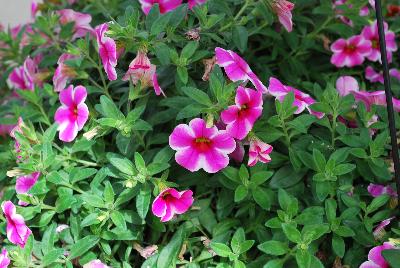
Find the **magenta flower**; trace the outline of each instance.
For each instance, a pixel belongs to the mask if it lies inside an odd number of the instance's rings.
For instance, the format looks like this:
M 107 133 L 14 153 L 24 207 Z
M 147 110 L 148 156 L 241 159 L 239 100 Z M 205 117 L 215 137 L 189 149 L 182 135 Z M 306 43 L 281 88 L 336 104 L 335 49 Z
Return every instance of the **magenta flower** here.
M 295 99 L 292 105 L 298 107 L 294 114 L 300 114 L 306 109 L 312 114 L 318 117 L 318 118 L 322 118 L 325 114 L 311 110 L 310 105 L 314 104 L 315 100 L 305 93 L 299 90 L 289 86 L 284 85 L 277 79 L 271 76 L 269 87 L 269 93 L 282 103 L 285 97 L 289 92 L 293 92 Z
M 188 0 L 188 3 L 189 9 L 193 9 L 193 7 L 197 5 L 201 5 L 205 3 L 208 0 Z
M 87 106 L 85 102 L 87 95 L 86 88 L 82 86 L 78 86 L 74 89 L 72 85 L 60 92 L 59 96 L 62 106 L 58 108 L 55 114 L 55 120 L 59 125 L 58 129 L 59 131 L 59 139 L 65 142 L 70 142 L 74 140 L 77 135 L 78 131 L 82 130 L 89 116 L 89 111 Z
M 37 2 L 34 0 L 32 1 L 31 2 L 31 18 L 34 19 L 39 10 L 39 6 Z
M 251 138 L 250 141 L 249 155 L 248 166 L 252 166 L 256 165 L 258 161 L 262 162 L 263 163 L 268 163 L 272 160 L 270 156 L 270 152 L 271 154 L 274 148 L 270 145 L 263 142 L 257 138 Z
M 381 222 L 374 230 L 373 233 L 374 237 L 380 237 L 383 232 L 384 234 L 384 228 L 390 224 L 391 222 L 395 217 L 391 217 L 391 218 L 386 219 Z
M 151 63 L 146 53 L 142 51 L 138 51 L 137 55 L 134 60 L 130 63 L 129 68 L 127 72 L 122 79 L 124 81 L 131 81 L 135 85 L 140 81 L 141 88 L 144 89 L 149 87 L 153 87 L 157 96 L 161 94 L 165 97 L 165 94 L 159 85 L 156 70 L 156 66 Z
M 378 83 L 384 84 L 384 78 L 383 73 L 382 71 L 378 72 L 377 72 L 370 66 L 369 65 L 366 69 L 365 74 L 366 79 L 373 83 L 380 82 Z M 390 69 L 389 71 L 389 75 L 399 80 L 400 80 L 400 71 L 396 69 Z
M 262 98 L 262 93 L 257 91 L 239 86 L 236 94 L 235 101 L 236 105 L 229 106 L 228 109 L 224 110 L 221 114 L 221 120 L 227 125 L 226 130 L 229 135 L 234 138 L 240 140 L 244 139 L 248 135 L 257 119 L 261 116 L 262 112 L 263 99 Z
M 345 96 L 353 92 L 354 91 L 359 91 L 359 86 L 357 81 L 354 77 L 350 76 L 342 76 L 338 78 L 336 82 L 336 88 L 339 93 L 340 96 Z
M 28 56 L 24 62 L 23 66 L 17 67 L 13 70 L 9 76 L 8 81 L 10 87 L 12 88 L 24 90 L 29 90 L 33 91 L 36 85 L 41 86 L 42 83 L 40 79 L 40 74 L 38 70 L 38 65 L 37 61 L 41 61 L 41 56 L 33 60 Z
M 26 225 L 23 217 L 16 213 L 16 208 L 11 201 L 6 201 L 2 203 L 2 209 L 7 221 L 7 226 L 6 231 L 8 240 L 12 243 L 21 247 L 24 248 L 27 240 L 32 233 L 30 229 Z
M 17 194 L 24 194 L 28 193 L 30 189 L 34 186 L 39 178 L 41 173 L 39 172 L 35 172 L 29 175 L 18 177 L 16 183 L 15 189 L 16 189 Z M 29 204 L 20 200 L 18 203 L 21 206 L 26 206 Z
M 58 66 L 56 70 L 55 71 L 53 78 L 54 89 L 57 93 L 58 92 L 62 91 L 66 86 L 69 80 L 69 79 L 73 78 L 77 75 L 74 69 L 64 63 L 65 61 L 74 59 L 78 58 L 78 56 L 66 53 L 63 53 L 58 60 Z
M 366 57 L 371 61 L 377 61 L 381 62 L 381 58 L 379 38 L 377 22 L 376 20 L 374 23 L 369 26 L 364 27 L 361 34 L 365 40 L 369 40 L 371 42 L 371 46 L 370 53 Z M 385 21 L 384 25 L 387 53 L 388 61 L 391 62 L 392 60 L 392 53 L 396 51 L 397 47 L 394 32 L 388 30 L 388 25 Z
M 90 14 L 88 14 L 77 12 L 71 9 L 62 9 L 64 10 L 59 10 L 58 13 L 60 16 L 59 20 L 61 25 L 65 25 L 65 24 L 73 22 L 75 23 L 74 28 L 74 33 L 72 38 L 75 39 L 83 37 L 85 37 L 87 33 L 93 34 L 93 29 L 90 25 L 92 18 Z
M 161 222 L 166 222 L 171 220 L 176 213 L 178 215 L 183 214 L 191 207 L 194 201 L 193 197 L 193 193 L 191 190 L 187 190 L 180 192 L 173 188 L 168 188 L 164 190 L 157 196 L 152 205 L 152 211 L 155 216 L 161 218 Z
M 238 163 L 242 163 L 243 161 L 244 156 L 245 152 L 244 147 L 241 141 L 236 141 L 236 149 L 230 154 L 229 155 L 230 158 L 234 160 L 234 161 Z
M 10 259 L 8 257 L 8 253 L 6 249 L 3 249 L 0 255 L 0 268 L 6 268 L 8 267 L 10 263 Z
M 352 92 L 355 97 L 356 101 L 361 101 L 365 104 L 367 109 L 370 110 L 373 104 L 374 105 L 378 105 L 385 106 L 387 105 L 385 91 L 382 90 L 380 91 L 369 92 L 365 91 Z M 395 111 L 400 112 L 400 100 L 397 99 L 393 97 L 392 99 L 394 108 Z
M 373 184 L 371 183 L 368 187 L 367 189 L 371 196 L 376 197 L 380 196 L 381 195 L 386 194 L 393 197 L 397 197 L 397 194 L 395 190 L 389 185 L 385 186 L 383 185 Z
M 101 260 L 95 259 L 97 260 L 93 260 L 88 263 L 84 265 L 83 264 L 83 268 L 112 268 L 108 266 L 100 261 Z
M 117 49 L 115 41 L 112 38 L 104 36 L 108 29 L 107 22 L 96 27 L 95 29 L 99 50 L 99 54 L 103 64 L 106 74 L 107 72 L 108 79 L 112 81 L 117 79 L 117 74 L 115 68 L 117 64 Z
M 158 4 L 159 6 L 160 13 L 162 14 L 166 13 L 175 9 L 182 4 L 182 0 L 139 0 L 140 3 L 143 11 L 146 15 L 148 14 L 153 6 L 153 5 Z
M 268 90 L 267 88 L 250 68 L 246 61 L 233 51 L 227 50 L 217 47 L 215 50 L 217 62 L 218 65 L 224 68 L 226 73 L 230 80 L 235 82 L 238 81 L 251 81 L 257 90 L 265 94 Z
M 293 27 L 292 16 L 292 11 L 294 8 L 294 3 L 284 0 L 273 0 L 272 4 L 272 8 L 274 12 L 277 15 L 280 22 L 285 28 L 288 32 L 291 32 Z
M 196 118 L 190 121 L 189 125 L 183 124 L 178 125 L 170 136 L 169 139 L 169 144 L 171 148 L 177 151 L 175 155 L 176 162 L 180 165 L 193 172 L 202 168 L 209 173 L 215 173 L 224 168 L 229 164 L 229 159 L 228 154 L 232 153 L 235 149 L 236 144 L 234 139 L 225 131 L 219 131 L 216 126 L 207 129 L 206 122 L 202 119 Z
M 361 264 L 362 265 L 358 268 L 387 268 L 391 267 L 389 265 L 383 257 L 382 255 L 382 251 L 385 250 L 389 249 L 393 249 L 395 248 L 391 243 L 385 242 L 383 245 L 372 248 L 369 252 L 368 257 L 368 261 L 365 262 Z
M 389 75 L 395 78 L 400 81 L 400 70 L 396 69 L 390 69 L 389 73 L 391 74 Z
M 362 64 L 367 56 L 371 53 L 371 43 L 369 40 L 365 40 L 362 36 L 358 35 L 357 36 L 353 36 L 346 40 L 344 39 L 340 39 L 336 41 L 331 45 L 331 49 L 334 54 L 332 55 L 331 59 L 331 63 L 338 67 L 342 67 L 346 66 L 349 67 L 353 67 Z

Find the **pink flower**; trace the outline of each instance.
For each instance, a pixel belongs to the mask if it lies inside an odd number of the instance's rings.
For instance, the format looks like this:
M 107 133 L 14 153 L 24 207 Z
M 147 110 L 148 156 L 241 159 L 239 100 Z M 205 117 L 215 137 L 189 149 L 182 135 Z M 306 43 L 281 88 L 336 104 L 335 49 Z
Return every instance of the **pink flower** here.
M 122 79 L 124 81 L 131 81 L 135 85 L 140 81 L 141 88 L 144 89 L 149 87 L 153 87 L 157 96 L 161 94 L 165 97 L 165 94 L 159 85 L 156 70 L 156 66 L 151 63 L 146 53 L 142 51 L 138 51 L 136 58 L 130 63 L 129 68 L 127 72 Z
M 359 86 L 357 81 L 354 77 L 350 76 L 340 76 L 336 82 L 336 88 L 339 93 L 340 96 L 345 96 L 353 92 L 354 91 L 359 91 Z
M 400 70 L 396 69 L 390 69 L 389 73 L 390 75 L 391 76 L 395 78 L 400 81 Z
M 378 83 L 384 84 L 384 79 L 383 72 L 377 72 L 370 66 L 369 65 L 366 69 L 365 74 L 366 79 L 373 83 L 380 82 Z M 389 75 L 399 80 L 400 80 L 400 71 L 396 69 L 390 69 L 389 71 Z
M 87 106 L 85 102 L 87 95 L 86 88 L 82 86 L 78 86 L 74 89 L 72 85 L 60 92 L 59 98 L 62 106 L 58 108 L 55 114 L 55 120 L 59 125 L 58 129 L 59 131 L 59 139 L 65 142 L 70 142 L 74 140 L 77 135 L 78 131 L 82 130 L 89 116 L 89 111 Z
M 192 205 L 194 201 L 193 197 L 193 193 L 191 190 L 187 190 L 180 192 L 173 188 L 168 188 L 164 190 L 157 196 L 152 205 L 152 211 L 155 216 L 161 218 L 161 222 L 165 222 L 169 221 L 173 218 L 175 214 L 179 215 L 185 213 Z
M 352 92 L 355 97 L 356 101 L 361 101 L 365 104 L 367 109 L 370 110 L 372 105 L 378 105 L 385 106 L 387 105 L 385 91 L 381 90 L 383 91 L 378 91 L 370 92 L 364 91 Z M 393 97 L 392 99 L 395 111 L 400 112 L 400 100 L 397 99 Z
M 18 177 L 16 183 L 15 189 L 16 189 L 17 194 L 24 194 L 28 193 L 30 189 L 34 186 L 39 178 L 41 173 L 39 172 L 35 172 L 29 175 Z M 29 204 L 20 200 L 18 204 L 21 206 L 26 206 Z
M 298 107 L 294 114 L 300 114 L 306 109 L 312 114 L 320 118 L 324 117 L 324 113 L 312 111 L 309 106 L 316 102 L 315 100 L 305 93 L 299 90 L 289 86 L 284 85 L 277 79 L 271 76 L 269 87 L 269 93 L 282 103 L 285 97 L 289 92 L 293 92 L 295 99 L 292 105 Z
M 230 80 L 235 82 L 238 81 L 251 81 L 257 90 L 265 94 L 268 90 L 250 68 L 246 61 L 242 59 L 239 55 L 234 52 L 229 50 L 225 50 L 221 48 L 217 47 L 215 50 L 218 65 L 224 68 L 226 73 Z
M 101 260 L 95 259 L 97 260 L 92 260 L 92 261 L 84 265 L 83 264 L 83 268 L 110 268 L 110 267 L 100 261 Z
M 0 268 L 6 268 L 8 267 L 10 263 L 10 259 L 8 257 L 8 253 L 6 249 L 3 249 L 0 255 Z
M 188 3 L 189 9 L 193 9 L 193 7 L 197 5 L 201 5 L 205 3 L 208 0 L 188 0 Z
M 39 11 L 38 4 L 36 1 L 37 0 L 33 0 L 32 2 L 31 0 L 31 16 L 33 19 L 37 16 L 36 15 L 38 12 Z
M 229 135 L 234 138 L 240 140 L 244 139 L 248 135 L 257 119 L 261 116 L 262 112 L 263 99 L 262 98 L 262 93 L 257 91 L 239 86 L 236 94 L 235 101 L 236 105 L 229 106 L 228 109 L 224 110 L 221 114 L 221 118 L 224 123 L 227 124 L 226 130 Z
M 248 164 L 249 166 L 253 166 L 257 164 L 258 160 L 259 161 L 263 163 L 267 163 L 271 161 L 272 160 L 269 154 L 273 151 L 273 147 L 270 145 L 263 142 L 257 138 L 251 138 L 250 141 L 249 157 Z
M 393 197 L 397 197 L 397 193 L 396 192 L 390 185 L 386 186 L 376 184 L 372 184 L 372 182 L 368 187 L 367 189 L 371 196 L 376 197 L 380 196 L 381 195 L 386 194 Z
M 57 93 L 58 92 L 62 91 L 66 86 L 70 78 L 74 78 L 76 75 L 76 73 L 74 69 L 64 63 L 65 61 L 75 59 L 79 57 L 77 56 L 66 53 L 65 53 L 60 56 L 60 57 L 57 63 L 58 63 L 58 67 L 55 71 L 53 78 L 54 89 Z
M 393 249 L 395 248 L 391 243 L 385 242 L 383 245 L 372 248 L 369 252 L 368 257 L 368 261 L 365 262 L 361 264 L 362 265 L 358 268 L 387 268 L 391 267 L 389 265 L 383 257 L 382 255 L 382 251 L 385 250 L 389 249 Z
M 166 13 L 175 9 L 182 4 L 182 0 L 139 0 L 140 3 L 143 11 L 146 15 L 148 14 L 153 6 L 153 5 L 158 4 L 159 6 L 160 13 L 162 14 Z
M 381 56 L 380 49 L 379 36 L 377 22 L 376 20 L 374 23 L 369 26 L 364 27 L 361 34 L 365 40 L 369 40 L 371 43 L 371 47 L 370 52 L 366 57 L 371 61 L 377 61 L 381 62 Z M 397 47 L 394 32 L 388 30 L 388 25 L 385 21 L 384 25 L 387 53 L 388 61 L 391 62 L 392 60 L 392 53 L 396 51 Z
M 219 131 L 216 126 L 209 128 L 207 128 L 205 121 L 198 118 L 196 118 L 190 121 L 189 125 L 183 124 L 178 125 L 170 136 L 169 139 L 169 144 L 171 148 L 177 151 L 175 158 L 178 164 L 193 172 L 202 168 L 209 173 L 215 173 L 224 168 L 229 164 L 229 159 L 228 154 L 232 153 L 235 149 L 235 140 L 225 131 Z
M 27 240 L 32 233 L 30 229 L 26 225 L 23 217 L 16 213 L 16 208 L 11 201 L 6 201 L 2 203 L 2 209 L 7 221 L 7 227 L 6 229 L 7 233 L 7 237 L 10 242 L 23 248 L 24 248 Z
M 109 80 L 117 80 L 117 74 L 115 68 L 117 64 L 117 50 L 115 41 L 109 37 L 106 37 L 105 34 L 108 29 L 107 22 L 96 27 L 95 29 L 99 50 L 99 54 L 101 58 L 104 68 Z
M 385 227 L 389 225 L 394 218 L 395 217 L 392 217 L 384 220 L 374 229 L 373 234 L 375 237 L 380 236 L 382 232 L 383 232 Z
M 294 8 L 294 3 L 284 0 L 274 0 L 272 3 L 272 8 L 273 10 L 277 15 L 280 22 L 285 28 L 288 32 L 291 32 L 293 27 L 292 17 L 292 13 L 291 13 Z
M 24 62 L 23 66 L 17 67 L 13 70 L 9 76 L 8 81 L 10 87 L 12 88 L 24 90 L 29 90 L 33 91 L 36 85 L 41 86 L 42 82 L 40 78 L 41 77 L 38 68 L 38 63 L 41 59 L 41 57 L 38 57 L 33 60 L 28 56 Z
M 61 25 L 65 25 L 65 24 L 73 22 L 75 23 L 74 28 L 74 34 L 72 38 L 75 39 L 83 37 L 85 37 L 87 33 L 93 34 L 93 29 L 90 25 L 92 18 L 90 14 L 88 14 L 77 12 L 71 9 L 62 9 L 64 10 L 59 10 L 58 13 L 60 15 L 60 19 L 59 20 Z
M 236 141 L 236 149 L 228 156 L 236 162 L 238 163 L 242 163 L 243 161 L 244 156 L 245 152 L 243 144 L 239 141 Z
M 359 65 L 363 63 L 365 59 L 365 57 L 371 53 L 371 43 L 369 40 L 365 40 L 362 36 L 359 35 L 350 37 L 348 40 L 340 39 L 336 41 L 331 45 L 331 49 L 334 54 L 332 55 L 331 59 L 331 63 L 338 67 L 342 67 L 346 66 L 349 67 L 353 67 Z

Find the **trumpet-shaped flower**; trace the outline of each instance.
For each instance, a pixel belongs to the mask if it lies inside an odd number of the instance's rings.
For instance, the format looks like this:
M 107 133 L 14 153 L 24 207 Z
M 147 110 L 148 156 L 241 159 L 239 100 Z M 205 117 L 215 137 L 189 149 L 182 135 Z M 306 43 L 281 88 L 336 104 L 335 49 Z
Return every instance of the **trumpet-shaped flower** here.
M 371 43 L 369 40 L 365 40 L 362 36 L 358 35 L 357 36 L 353 36 L 348 39 L 340 39 L 336 41 L 331 45 L 331 49 L 334 54 L 332 55 L 331 59 L 331 63 L 338 67 L 345 67 L 343 66 L 352 67 L 360 65 L 364 62 L 366 56 L 368 56 L 371 52 Z
M 221 114 L 221 118 L 224 123 L 227 124 L 226 130 L 229 135 L 234 138 L 240 140 L 244 139 L 248 135 L 257 119 L 261 116 L 262 112 L 263 99 L 262 98 L 262 93 L 257 91 L 240 86 L 237 90 L 235 101 L 235 105 L 230 106 L 225 110 Z
M 55 114 L 55 120 L 59 125 L 58 129 L 59 131 L 59 139 L 65 142 L 70 142 L 74 140 L 77 135 L 78 131 L 82 130 L 89 116 L 89 111 L 87 106 L 85 102 L 87 95 L 86 88 L 82 86 L 78 86 L 74 89 L 72 85 L 60 92 L 60 95 L 59 95 L 62 106 L 58 108 Z
M 202 168 L 209 173 L 215 173 L 226 167 L 229 163 L 229 159 L 228 155 L 234 151 L 236 146 L 235 140 L 225 131 L 219 131 L 216 126 L 208 128 L 205 121 L 198 118 L 196 118 L 190 121 L 189 125 L 181 124 L 176 127 L 169 138 L 169 144 L 171 148 L 177 151 L 175 158 L 178 164 L 193 172 Z
M 6 229 L 7 235 L 8 240 L 14 244 L 24 248 L 27 240 L 32 233 L 30 229 L 26 225 L 23 217 L 16 213 L 16 208 L 11 201 L 6 201 L 2 203 L 2 209 L 7 221 L 7 225 Z
M 161 94 L 165 97 L 165 94 L 159 85 L 156 70 L 156 66 L 151 63 L 145 52 L 139 51 L 135 59 L 130 63 L 129 68 L 127 72 L 122 79 L 124 81 L 131 81 L 135 85 L 140 81 L 141 88 L 144 89 L 149 87 L 153 87 L 157 96 Z
M 193 197 L 193 191 L 189 190 L 182 191 L 180 192 L 173 188 L 168 188 L 164 190 L 157 196 L 152 205 L 152 211 L 154 215 L 160 218 L 162 222 L 166 222 L 171 220 L 175 214 L 179 215 L 185 213 L 192 205 L 194 200 Z
M 299 90 L 289 86 L 284 85 L 277 79 L 271 76 L 269 87 L 269 93 L 282 103 L 286 95 L 291 92 L 294 94 L 295 99 L 292 106 L 298 107 L 294 114 L 300 114 L 306 109 L 312 114 L 320 118 L 324 117 L 324 113 L 312 111 L 310 107 L 315 101 L 311 96 Z
M 379 37 L 377 21 L 368 26 L 364 27 L 361 34 L 365 40 L 369 40 L 371 42 L 371 46 L 370 53 L 366 57 L 371 61 L 377 61 L 381 62 L 381 57 Z M 397 49 L 396 41 L 394 32 L 388 30 L 388 25 L 385 21 L 384 26 L 385 36 L 387 53 L 388 61 L 391 62 L 392 60 L 392 55 Z
M 64 63 L 66 62 L 64 61 L 71 60 L 78 58 L 78 56 L 72 55 L 67 53 L 63 53 L 60 57 L 58 61 L 58 66 L 56 70 L 55 71 L 53 78 L 54 89 L 57 93 L 65 89 L 69 79 L 76 77 L 76 73 L 74 69 Z
M 252 138 L 250 141 L 249 155 L 248 166 L 252 166 L 256 165 L 258 161 L 262 162 L 263 163 L 267 163 L 271 161 L 270 153 L 272 153 L 273 149 L 274 148 L 270 145 L 263 142 L 257 138 Z
M 397 194 L 395 190 L 389 185 L 385 186 L 383 185 L 373 184 L 371 183 L 367 188 L 367 189 L 371 196 L 376 197 L 380 196 L 381 195 L 386 194 L 393 197 L 397 197 Z
M 8 81 L 11 88 L 25 90 L 29 90 L 34 91 L 35 85 L 42 86 L 41 75 L 38 69 L 38 63 L 41 59 L 41 56 L 34 59 L 27 57 L 23 65 L 14 69 L 9 76 Z
M 368 261 L 365 262 L 361 264 L 362 265 L 358 268 L 387 268 L 391 267 L 389 265 L 383 257 L 382 255 L 382 251 L 385 250 L 389 249 L 393 249 L 395 248 L 391 243 L 385 242 L 383 245 L 372 248 L 369 252 L 368 257 Z
M 35 172 L 29 175 L 18 177 L 16 183 L 15 189 L 16 189 L 17 194 L 24 194 L 28 193 L 30 189 L 34 186 L 39 178 L 41 173 L 39 172 Z M 21 206 L 25 206 L 29 205 L 27 203 L 23 201 L 19 201 L 18 204 Z
M 96 27 L 95 30 L 99 49 L 99 53 L 104 69 L 107 74 L 109 80 L 117 80 L 117 74 L 115 68 L 117 64 L 117 49 L 115 41 L 112 38 L 104 36 L 108 29 L 108 24 L 104 23 Z
M 74 33 L 72 38 L 74 39 L 79 38 L 86 36 L 87 33 L 93 34 L 93 29 L 90 25 L 92 18 L 90 14 L 88 14 L 77 12 L 71 9 L 62 9 L 64 10 L 59 10 L 58 13 L 60 16 L 59 20 L 61 25 L 65 25 L 65 24 L 73 22 L 74 24 Z
M 182 4 L 182 0 L 139 0 L 140 3 L 143 11 L 146 15 L 148 14 L 153 6 L 153 5 L 158 4 L 159 6 L 160 13 L 162 14 L 166 13 L 175 9 Z
M 338 78 L 336 82 L 336 88 L 339 93 L 340 96 L 345 96 L 355 91 L 359 91 L 359 85 L 357 81 L 354 77 L 350 76 L 342 76 Z
M 110 267 L 100 261 L 101 260 L 95 259 L 97 260 L 93 260 L 88 263 L 84 265 L 83 264 L 83 268 L 110 268 Z
M 217 62 L 218 65 L 224 68 L 226 73 L 230 80 L 235 82 L 238 81 L 250 81 L 254 85 L 257 90 L 263 93 L 267 93 L 268 89 L 267 88 L 250 68 L 246 61 L 233 51 L 227 50 L 217 47 L 215 50 Z
M 5 249 L 3 249 L 0 255 L 0 268 L 6 268 L 8 267 L 10 263 L 10 259 L 9 259 L 7 250 Z
M 274 12 L 277 15 L 280 22 L 285 28 L 288 32 L 291 32 L 293 28 L 292 15 L 292 11 L 294 8 L 295 4 L 291 2 L 284 0 L 273 0 L 272 4 L 272 8 Z

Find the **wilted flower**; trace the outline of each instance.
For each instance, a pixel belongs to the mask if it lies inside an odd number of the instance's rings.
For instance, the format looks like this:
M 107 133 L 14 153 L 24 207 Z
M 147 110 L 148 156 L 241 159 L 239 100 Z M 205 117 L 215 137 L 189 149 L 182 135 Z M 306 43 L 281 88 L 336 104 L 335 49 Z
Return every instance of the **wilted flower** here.
M 180 192 L 173 188 L 168 188 L 164 190 L 157 196 L 152 205 L 152 211 L 155 216 L 160 217 L 162 222 L 166 222 L 171 220 L 175 214 L 182 214 L 186 212 L 192 205 L 194 200 L 193 197 L 193 193 L 191 190 L 187 190 Z
M 151 63 L 145 52 L 139 51 L 135 59 L 130 63 L 129 68 L 127 72 L 122 79 L 124 81 L 131 81 L 135 85 L 140 81 L 141 88 L 144 89 L 149 87 L 153 87 L 157 96 L 158 95 L 162 94 L 164 97 L 165 95 L 158 82 L 156 70 L 156 66 Z
M 175 9 L 182 4 L 182 0 L 139 0 L 140 3 L 143 11 L 146 15 L 148 14 L 153 6 L 153 5 L 158 4 L 159 6 L 160 13 L 162 14 L 166 13 Z
M 237 54 L 231 50 L 227 50 L 217 47 L 215 50 L 217 60 L 217 64 L 225 69 L 225 71 L 230 80 L 234 82 L 239 81 L 251 81 L 257 90 L 263 93 L 267 93 L 268 89 L 267 88 L 250 68 L 246 61 Z
M 204 81 L 208 81 L 211 73 L 213 70 L 216 63 L 216 58 L 214 55 L 214 57 L 207 59 L 203 59 L 203 63 L 205 68 L 204 73 L 202 77 L 203 82 Z
M 263 142 L 257 138 L 251 138 L 250 141 L 249 157 L 248 164 L 249 166 L 253 166 L 257 164 L 258 160 L 259 161 L 263 163 L 267 163 L 271 161 L 272 160 L 270 156 L 273 150 L 272 146 Z
M 357 81 L 354 77 L 350 76 L 342 76 L 338 78 L 336 82 L 336 88 L 339 93 L 340 96 L 345 96 L 353 92 L 354 91 L 359 91 L 359 85 Z
M 103 263 L 99 260 L 92 260 L 92 261 L 84 265 L 83 264 L 83 268 L 112 268 Z
M 58 60 L 58 66 L 56 70 L 55 71 L 53 78 L 54 89 L 57 93 L 65 89 L 69 79 L 76 77 L 77 74 L 75 70 L 69 66 L 64 63 L 65 61 L 75 59 L 79 57 L 71 54 L 65 53 L 63 54 L 62 54 Z
M 134 242 L 133 247 L 143 258 L 147 259 L 152 256 L 157 252 L 158 248 L 158 246 L 156 245 L 151 245 L 144 248 L 141 245 L 136 242 Z
M 383 257 L 382 255 L 382 251 L 385 250 L 389 249 L 393 249 L 395 248 L 391 243 L 385 242 L 383 245 L 372 248 L 369 252 L 368 257 L 368 261 L 365 262 L 361 264 L 362 265 L 358 268 L 387 268 L 391 267 L 389 265 Z
M 60 233 L 64 230 L 70 228 L 69 225 L 63 224 L 61 224 L 56 227 L 56 232 L 59 233 Z
M 30 189 L 34 186 L 39 178 L 41 173 L 39 172 L 34 172 L 34 173 L 27 175 L 18 177 L 16 183 L 15 189 L 16 189 L 17 194 L 24 194 L 28 193 Z M 21 206 L 26 206 L 29 204 L 20 200 L 18 203 Z
M 375 238 L 379 238 L 379 239 L 383 237 L 384 233 L 385 233 L 384 228 L 389 225 L 394 218 L 395 217 L 392 217 L 384 220 L 374 229 L 373 234 Z
M 30 229 L 26 225 L 23 217 L 16 213 L 16 208 L 11 201 L 6 201 L 2 203 L 2 209 L 7 221 L 7 228 L 6 228 L 8 240 L 14 244 L 24 248 L 27 240 L 32 233 Z
M 55 120 L 59 125 L 58 129 L 59 131 L 59 139 L 65 142 L 70 142 L 74 140 L 78 133 L 84 126 L 89 116 L 89 111 L 87 106 L 85 102 L 87 95 L 86 87 L 81 86 L 77 86 L 75 89 L 72 85 L 60 92 L 59 96 L 62 106 L 58 108 L 55 114 Z
M 360 65 L 364 62 L 366 56 L 368 56 L 371 52 L 371 43 L 369 40 L 365 40 L 361 35 L 351 36 L 349 39 L 339 39 L 332 44 L 331 47 L 332 52 L 334 53 L 331 58 L 331 63 L 338 67 L 345 67 L 343 66 L 352 67 Z
M 93 29 L 90 25 L 92 18 L 90 14 L 88 14 L 77 12 L 71 9 L 62 9 L 64 10 L 59 10 L 58 13 L 60 15 L 60 19 L 59 20 L 61 25 L 65 25 L 65 24 L 73 22 L 74 24 L 74 30 L 73 39 L 80 38 L 86 36 L 87 33 L 93 34 Z
M 388 11 L 387 16 L 390 17 L 399 16 L 400 14 L 400 5 L 394 5 L 392 4 L 387 6 Z
M 234 138 L 240 140 L 244 139 L 248 135 L 257 119 L 261 116 L 262 112 L 263 99 L 262 98 L 262 93 L 257 91 L 239 86 L 236 94 L 235 101 L 235 105 L 230 106 L 225 110 L 221 114 L 221 118 L 224 123 L 227 124 L 226 130 L 229 135 Z
M 298 107 L 294 114 L 300 114 L 306 109 L 312 114 L 318 117 L 318 118 L 322 118 L 325 114 L 311 110 L 310 105 L 314 104 L 315 100 L 309 95 L 299 90 L 289 86 L 284 85 L 277 79 L 271 76 L 269 87 L 269 93 L 282 103 L 286 96 L 286 95 L 291 92 L 294 94 L 295 99 L 292 106 Z
M 193 172 L 202 168 L 209 173 L 215 173 L 224 168 L 229 164 L 229 159 L 228 155 L 234 151 L 236 145 L 234 139 L 225 131 L 219 131 L 216 126 L 209 128 L 206 127 L 206 122 L 202 119 L 196 118 L 190 121 L 189 125 L 183 124 L 178 125 L 170 136 L 169 139 L 169 144 L 171 148 L 177 151 L 175 158 L 178 164 Z
M 9 259 L 7 250 L 5 249 L 3 249 L 0 255 L 0 268 L 6 268 L 8 267 L 10 263 L 10 259 Z
M 107 74 L 109 80 L 117 80 L 117 74 L 115 68 L 117 64 L 117 49 L 115 41 L 112 38 L 104 36 L 108 29 L 108 24 L 104 23 L 96 27 L 95 30 L 99 49 L 99 53 L 104 69 Z
M 370 196 L 377 197 L 381 195 L 386 194 L 393 197 L 397 197 L 397 194 L 395 190 L 389 185 L 385 186 L 384 185 L 372 184 L 372 183 L 368 186 L 367 191 L 372 195 Z
M 280 22 L 285 28 L 288 32 L 291 32 L 293 27 L 292 16 L 292 11 L 294 8 L 294 3 L 284 0 L 273 0 L 272 4 L 272 8 L 273 10 L 277 15 Z

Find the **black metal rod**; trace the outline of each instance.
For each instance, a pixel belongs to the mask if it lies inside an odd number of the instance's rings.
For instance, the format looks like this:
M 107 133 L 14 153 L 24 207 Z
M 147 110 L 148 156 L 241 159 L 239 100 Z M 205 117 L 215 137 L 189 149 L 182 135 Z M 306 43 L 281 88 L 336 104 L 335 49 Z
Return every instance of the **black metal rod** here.
M 391 83 L 390 79 L 388 62 L 387 57 L 386 44 L 383 18 L 381 0 L 376 0 L 375 3 L 376 14 L 378 26 L 379 37 L 379 41 L 381 54 L 381 58 L 383 66 L 383 70 L 385 91 L 387 106 L 388 117 L 392 149 L 392 156 L 394 164 L 395 176 L 396 184 L 397 188 L 398 198 L 400 198 L 400 170 L 399 153 L 397 140 L 395 120 L 391 88 Z

